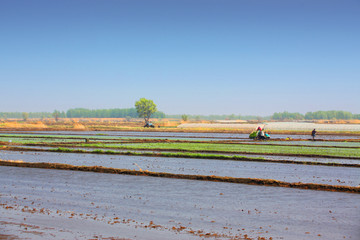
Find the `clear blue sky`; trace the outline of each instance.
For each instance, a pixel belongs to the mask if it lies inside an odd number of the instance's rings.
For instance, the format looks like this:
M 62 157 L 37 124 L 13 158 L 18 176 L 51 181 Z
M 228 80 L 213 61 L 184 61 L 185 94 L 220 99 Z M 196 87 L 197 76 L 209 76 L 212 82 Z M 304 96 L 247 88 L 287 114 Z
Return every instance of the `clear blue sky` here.
M 1 96 L 0 111 L 50 111 L 81 107 L 93 109 L 106 108 L 131 108 L 140 97 L 152 99 L 160 110 L 168 114 L 218 114 L 267 115 L 281 111 L 300 112 L 323 110 L 345 110 L 360 114 L 360 0 L 165 0 L 161 1 L 143 0 L 86 0 L 82 1 L 70 0 L 19 1 L 15 0 L 0 0 L 0 68 Z

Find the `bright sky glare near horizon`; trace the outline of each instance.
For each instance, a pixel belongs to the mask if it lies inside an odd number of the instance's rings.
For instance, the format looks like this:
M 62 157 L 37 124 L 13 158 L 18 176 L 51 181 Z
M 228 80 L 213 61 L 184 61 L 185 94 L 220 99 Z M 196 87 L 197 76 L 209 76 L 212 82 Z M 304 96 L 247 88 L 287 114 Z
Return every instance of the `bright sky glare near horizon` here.
M 0 69 L 1 97 L 0 112 L 33 112 L 63 110 L 80 107 L 92 109 L 115 108 L 132 108 L 137 100 L 143 97 L 154 100 L 159 110 L 169 114 L 218 114 L 267 115 L 284 111 L 305 113 L 309 111 L 328 110 L 343 110 L 360 114 L 360 0 L 148 0 L 65 0 L 59 1 L 43 0 L 1 0 L 0 5 Z

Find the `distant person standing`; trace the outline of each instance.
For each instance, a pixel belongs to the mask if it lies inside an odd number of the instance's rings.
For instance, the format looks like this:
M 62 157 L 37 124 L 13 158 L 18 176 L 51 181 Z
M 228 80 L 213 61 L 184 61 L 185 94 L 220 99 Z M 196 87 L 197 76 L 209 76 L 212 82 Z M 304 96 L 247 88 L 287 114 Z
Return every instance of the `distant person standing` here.
M 316 134 L 317 133 L 315 129 L 314 128 L 311 134 L 311 135 L 313 139 L 314 142 Z

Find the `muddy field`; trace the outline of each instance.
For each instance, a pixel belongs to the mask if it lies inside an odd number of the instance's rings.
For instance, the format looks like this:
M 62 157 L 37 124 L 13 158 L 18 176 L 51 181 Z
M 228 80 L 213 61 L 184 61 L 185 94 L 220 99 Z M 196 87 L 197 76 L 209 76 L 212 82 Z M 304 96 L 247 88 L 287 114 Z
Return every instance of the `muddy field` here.
M 1 224 L 4 233 L 16 233 L 22 236 L 45 239 L 50 236 L 59 239 L 67 236 L 89 239 L 95 236 L 140 239 L 152 239 L 187 239 L 196 238 L 201 239 L 203 234 L 209 237 L 221 236 L 225 239 L 246 237 L 255 238 L 260 236 L 269 239 L 305 239 L 340 239 L 358 236 L 359 208 L 358 210 L 359 195 L 340 193 L 230 184 L 144 177 L 38 169 L 8 168 L 0 167 L 2 212 L 1 223 L 11 222 L 13 224 Z
M 245 134 L 221 133 L 125 132 L 57 132 L 20 132 L 16 134 L 2 133 L 0 137 L 0 160 L 10 160 L 14 167 L 0 165 L 0 239 L 173 239 L 345 239 L 356 239 L 359 234 L 360 210 L 358 204 L 360 197 L 360 160 L 357 156 L 360 150 L 360 138 L 356 136 L 338 135 L 324 135 L 316 141 L 309 141 L 309 135 L 275 135 L 272 141 L 262 142 L 250 141 Z M 288 156 L 277 153 L 271 155 L 261 154 L 248 155 L 239 153 L 235 155 L 249 157 L 239 161 L 214 156 L 207 158 L 202 152 L 184 157 L 172 157 L 166 153 L 167 149 L 151 150 L 140 150 L 149 144 L 156 146 L 175 146 L 192 148 L 206 144 L 210 152 L 221 145 L 229 144 L 229 149 L 239 146 L 250 146 L 256 150 L 280 146 L 286 149 L 298 146 L 299 156 Z M 106 152 L 106 148 L 97 147 L 89 148 L 80 147 L 87 141 L 104 146 L 138 146 L 131 155 L 115 154 L 127 149 Z M 299 155 L 318 149 L 344 152 L 344 158 L 327 158 L 322 156 L 304 157 Z M 68 164 L 78 170 L 57 170 L 57 164 Z M 318 162 L 329 163 L 334 162 L 340 164 L 332 166 L 310 164 Z M 108 174 L 112 169 L 123 169 L 123 174 Z M 89 153 L 70 152 L 81 148 Z M 298 189 L 306 187 L 309 183 L 314 190 Z M 58 146 L 64 146 L 55 152 L 49 151 Z M 110 168 L 110 171 L 99 171 L 100 167 Z M 350 151 L 356 155 L 352 158 L 345 153 Z M 224 151 L 220 154 L 232 156 L 231 152 Z M 23 167 L 28 163 L 33 163 L 32 167 Z M 142 152 L 156 155 L 143 156 Z M 47 164 L 56 169 L 46 169 Z M 263 162 L 267 159 L 279 162 Z M 126 174 L 127 170 L 132 171 L 130 176 Z M 347 189 L 352 189 L 353 193 L 347 193 Z M 264 158 L 258 161 L 252 157 Z M 277 181 L 282 184 L 268 184 Z M 157 151 L 163 155 L 156 156 Z
M 26 162 L 38 162 L 61 163 L 80 166 L 101 166 L 105 167 L 156 172 L 163 172 L 179 174 L 208 175 L 235 177 L 250 178 L 257 178 L 261 176 L 261 178 L 290 182 L 316 183 L 323 184 L 352 186 L 356 186 L 360 185 L 360 169 L 356 168 L 324 166 L 294 165 L 290 164 L 238 161 L 209 160 L 205 159 L 175 158 L 167 158 L 136 156 L 117 156 L 95 155 L 71 153 L 29 152 L 10 152 L 2 151 L 0 154 L 0 159 L 7 160 L 17 159 Z

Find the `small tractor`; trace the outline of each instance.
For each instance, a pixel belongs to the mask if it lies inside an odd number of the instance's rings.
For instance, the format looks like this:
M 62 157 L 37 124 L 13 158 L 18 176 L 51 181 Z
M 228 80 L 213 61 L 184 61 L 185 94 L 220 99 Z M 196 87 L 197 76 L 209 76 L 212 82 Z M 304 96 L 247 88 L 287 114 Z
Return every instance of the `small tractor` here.
M 152 123 L 148 122 L 144 125 L 144 128 L 155 128 L 155 127 Z

